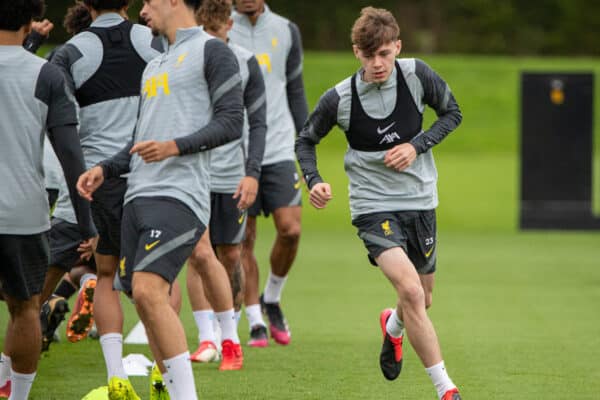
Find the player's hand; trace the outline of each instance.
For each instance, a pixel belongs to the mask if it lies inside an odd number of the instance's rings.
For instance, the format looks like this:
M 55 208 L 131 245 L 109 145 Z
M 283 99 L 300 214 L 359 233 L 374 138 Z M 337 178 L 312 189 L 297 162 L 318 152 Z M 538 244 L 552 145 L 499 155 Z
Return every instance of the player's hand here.
M 315 208 L 319 209 L 323 209 L 332 198 L 331 188 L 328 183 L 316 183 L 310 191 L 309 201 Z
M 393 147 L 385 154 L 384 159 L 384 163 L 386 167 L 393 169 L 397 171 L 402 171 L 409 167 L 413 163 L 417 156 L 416 150 L 412 144 L 408 143 L 404 143 Z
M 258 182 L 256 178 L 249 176 L 245 176 L 239 183 L 236 191 L 233 196 L 234 199 L 239 199 L 237 206 L 238 210 L 245 210 L 249 208 L 255 202 L 258 190 Z
M 130 150 L 130 155 L 136 153 L 147 163 L 162 161 L 167 158 L 180 155 L 179 150 L 174 140 L 167 141 L 163 142 L 151 140 L 152 141 L 144 141 L 136 143 Z
M 32 22 L 32 30 L 36 31 L 39 34 L 44 37 L 48 37 L 51 31 L 54 27 L 53 23 L 48 20 L 49 19 L 44 19 L 43 21 L 39 21 L 39 22 L 36 21 Z
M 98 240 L 98 236 L 82 241 L 79 246 L 77 250 L 80 254 L 80 261 L 89 261 L 93 255 L 93 253 L 97 245 Z
M 98 166 L 95 166 L 82 174 L 79 178 L 76 187 L 79 195 L 89 201 L 93 201 L 92 195 L 102 184 L 104 181 L 104 175 L 102 167 Z

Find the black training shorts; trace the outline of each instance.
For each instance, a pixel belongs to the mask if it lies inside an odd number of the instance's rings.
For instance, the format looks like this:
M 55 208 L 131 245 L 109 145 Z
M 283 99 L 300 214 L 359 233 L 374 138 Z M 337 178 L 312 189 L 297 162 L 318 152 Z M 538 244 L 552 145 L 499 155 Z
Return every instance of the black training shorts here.
M 117 275 L 115 279 L 115 288 L 131 295 L 133 273 L 137 271 L 151 272 L 159 275 L 172 284 L 206 228 L 200 221 L 191 209 L 178 200 L 168 197 L 139 197 L 133 199 L 125 205 L 123 213 L 122 230 L 121 257 Z
M 50 257 L 50 265 L 61 269 L 68 273 L 74 266 L 87 266 L 94 270 L 96 268 L 93 255 L 89 260 L 80 260 L 80 254 L 77 250 L 82 240 L 78 225 L 70 223 L 59 218 L 53 218 L 51 229 L 49 233 Z
M 121 223 L 123 212 L 123 208 L 124 196 L 127 189 L 127 183 L 125 179 L 121 178 L 110 178 L 105 180 L 98 190 L 94 193 L 91 205 L 92 216 L 98 232 L 99 237 L 96 252 L 103 255 L 119 256 L 121 241 L 120 237 L 121 233 Z
M 44 282 L 49 260 L 49 249 L 47 233 L 43 233 L 30 235 L 10 235 L 0 234 L 0 280 L 3 292 L 12 297 L 22 300 L 28 300 L 33 296 L 41 293 Z
M 390 248 L 399 247 L 403 248 L 419 274 L 429 274 L 435 272 L 436 266 L 437 241 L 436 234 L 436 219 L 435 210 L 428 210 L 424 211 L 411 211 L 383 212 L 360 215 L 351 222 L 358 230 L 358 235 L 363 241 L 368 251 L 368 257 L 373 265 L 377 265 L 375 260 L 381 253 Z
M 248 210 L 248 215 L 255 217 L 262 213 L 267 216 L 277 209 L 286 207 L 301 206 L 301 187 L 302 183 L 297 172 L 295 161 L 283 161 L 278 163 L 262 166 L 257 197 L 255 202 Z
M 233 199 L 233 193 L 211 193 L 211 214 L 209 228 L 211 245 L 215 246 L 222 245 L 235 245 L 241 243 L 244 238 L 246 226 L 247 215 L 246 211 L 242 211 L 238 210 L 237 205 L 239 199 Z

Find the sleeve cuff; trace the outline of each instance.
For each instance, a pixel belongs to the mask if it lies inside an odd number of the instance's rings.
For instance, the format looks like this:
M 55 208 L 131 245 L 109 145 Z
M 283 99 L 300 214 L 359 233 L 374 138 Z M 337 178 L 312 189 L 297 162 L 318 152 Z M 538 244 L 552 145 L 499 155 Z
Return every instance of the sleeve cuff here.
M 304 176 L 308 189 L 311 190 L 315 184 L 319 183 L 323 183 L 324 182 L 320 175 L 318 174 L 308 174 Z

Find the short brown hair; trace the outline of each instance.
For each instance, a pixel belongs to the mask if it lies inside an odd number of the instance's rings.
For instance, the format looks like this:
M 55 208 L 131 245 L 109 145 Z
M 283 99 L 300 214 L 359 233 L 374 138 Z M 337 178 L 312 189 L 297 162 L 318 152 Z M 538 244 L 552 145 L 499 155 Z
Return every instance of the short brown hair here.
M 374 54 L 377 49 L 383 45 L 392 41 L 398 40 L 400 29 L 395 18 L 389 11 L 379 8 L 369 7 L 362 8 L 360 17 L 355 22 L 352 28 L 351 37 L 352 43 L 358 47 L 366 56 L 370 56 Z
M 218 30 L 229 21 L 232 9 L 232 0 L 204 0 L 197 14 L 198 23 L 202 25 L 207 29 L 211 31 L 216 31 Z
M 91 15 L 86 5 L 79 1 L 77 1 L 74 5 L 68 8 L 64 20 L 63 25 L 68 33 L 72 35 L 75 35 L 86 29 L 91 25 L 92 21 Z

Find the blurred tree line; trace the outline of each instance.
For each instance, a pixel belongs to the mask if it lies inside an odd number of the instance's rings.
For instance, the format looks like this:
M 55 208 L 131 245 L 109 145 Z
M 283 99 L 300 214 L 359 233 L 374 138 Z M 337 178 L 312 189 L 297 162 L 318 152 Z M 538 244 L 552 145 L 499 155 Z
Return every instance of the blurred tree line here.
M 369 1 L 355 0 L 308 0 L 300 1 L 278 0 L 266 0 L 273 10 L 297 23 L 302 33 L 305 48 L 315 50 L 347 50 L 350 46 L 350 30 L 353 22 L 359 15 L 361 8 L 369 5 L 385 8 L 393 12 L 400 25 L 404 49 L 413 52 L 477 53 L 490 54 L 547 54 L 600 55 L 600 1 L 596 0 L 376 0 Z M 60 43 L 68 38 L 61 25 L 64 12 L 74 0 L 47 0 L 48 8 L 47 15 L 57 26 L 51 40 Z M 130 12 L 132 19 L 136 21 L 142 0 L 133 0 Z

